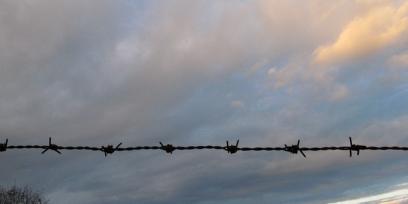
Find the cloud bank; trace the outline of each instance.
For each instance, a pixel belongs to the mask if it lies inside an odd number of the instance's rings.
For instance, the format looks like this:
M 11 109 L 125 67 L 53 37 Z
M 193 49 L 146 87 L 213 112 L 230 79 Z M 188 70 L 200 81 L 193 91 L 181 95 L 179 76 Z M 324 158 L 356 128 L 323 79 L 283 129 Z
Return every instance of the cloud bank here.
M 356 143 L 371 145 L 408 144 L 406 136 L 408 94 L 406 61 L 407 3 L 399 1 L 342 1 L 332 2 L 316 0 L 304 2 L 286 1 L 219 1 L 210 3 L 203 1 L 64 1 L 60 2 L 50 1 L 28 2 L 7 0 L 0 2 L 0 125 L 1 139 L 9 138 L 9 144 L 44 144 L 50 136 L 55 143 L 66 145 L 103 145 L 122 142 L 124 146 L 153 145 L 163 142 L 183 145 L 213 144 L 222 145 L 227 140 L 239 140 L 243 146 L 277 146 L 294 143 L 300 138 L 306 146 L 336 144 L 347 144 L 347 137 L 352 135 Z M 404 153 L 361 152 L 361 156 L 349 159 L 345 152 L 311 153 L 306 160 L 296 155 L 262 152 L 231 155 L 211 151 L 177 152 L 167 155 L 160 151 L 120 153 L 105 158 L 102 153 L 65 152 L 61 155 L 11 150 L 1 153 L 0 179 L 3 185 L 16 184 L 31 185 L 41 190 L 55 203 L 271 203 L 324 203 L 350 200 L 364 194 L 387 192 L 390 187 L 406 181 L 405 173 L 407 164 Z

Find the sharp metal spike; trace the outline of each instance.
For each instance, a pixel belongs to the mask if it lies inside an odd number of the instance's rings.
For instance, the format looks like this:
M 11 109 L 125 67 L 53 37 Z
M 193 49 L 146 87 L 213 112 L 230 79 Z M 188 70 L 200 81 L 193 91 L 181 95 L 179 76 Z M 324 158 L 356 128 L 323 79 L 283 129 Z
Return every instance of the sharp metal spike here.
M 306 156 L 303 151 L 299 149 L 300 152 L 303 156 L 304 157 L 306 158 Z
M 117 150 L 122 144 L 123 143 L 119 143 L 116 147 L 115 150 Z

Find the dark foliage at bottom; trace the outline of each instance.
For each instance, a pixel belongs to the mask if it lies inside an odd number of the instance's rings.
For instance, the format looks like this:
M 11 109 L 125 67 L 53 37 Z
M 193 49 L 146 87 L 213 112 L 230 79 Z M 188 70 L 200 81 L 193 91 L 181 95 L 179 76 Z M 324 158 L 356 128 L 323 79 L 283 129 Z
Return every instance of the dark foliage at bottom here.
M 40 193 L 27 186 L 23 187 L 14 186 L 6 188 L 0 186 L 0 204 L 46 204 L 50 203 L 44 198 L 44 196 Z

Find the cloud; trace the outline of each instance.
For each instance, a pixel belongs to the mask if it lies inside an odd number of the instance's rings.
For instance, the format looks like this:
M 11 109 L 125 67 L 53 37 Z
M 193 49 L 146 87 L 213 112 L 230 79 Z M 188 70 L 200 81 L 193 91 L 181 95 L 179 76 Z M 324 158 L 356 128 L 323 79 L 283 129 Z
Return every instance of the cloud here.
M 400 204 L 405 203 L 408 201 L 408 189 L 398 189 L 400 190 L 396 190 L 371 196 L 367 196 L 365 197 L 347 200 L 331 203 L 334 204 L 351 204 L 370 203 L 378 203 L 389 204 L 393 203 L 395 204 L 402 203 Z
M 334 144 L 346 144 L 346 135 L 352 134 L 364 141 L 390 144 L 403 141 L 405 119 L 395 126 L 373 120 L 394 119 L 404 113 L 404 97 L 402 93 L 382 107 L 380 101 L 393 93 L 403 80 L 384 86 L 375 74 L 357 73 L 351 68 L 348 73 L 313 70 L 310 64 L 315 48 L 333 39 L 355 15 L 364 19 L 375 10 L 362 14 L 353 1 L 312 1 L 308 2 L 276 1 L 219 1 L 211 3 L 204 1 L 171 1 L 167 2 L 145 1 L 120 1 L 19 2 L 10 0 L 0 2 L 0 125 L 1 137 L 9 139 L 9 144 L 43 144 L 50 136 L 57 145 L 94 145 L 98 146 L 123 142 L 123 146 L 146 145 L 157 145 L 158 141 L 180 145 L 225 144 L 225 140 L 239 140 L 243 146 L 274 146 L 295 143 L 300 137 L 306 146 Z M 401 175 L 405 169 L 403 157 L 379 159 L 364 152 L 356 160 L 346 160 L 344 152 L 334 152 L 322 155 L 310 153 L 308 160 L 281 152 L 258 152 L 229 155 L 222 151 L 197 151 L 192 154 L 180 150 L 168 156 L 161 151 L 120 152 L 105 158 L 101 152 L 64 152 L 60 155 L 12 150 L 0 154 L 2 162 L 9 164 L 0 169 L 2 183 L 14 183 L 31 184 L 45 191 L 53 200 L 72 199 L 81 203 L 227 203 L 269 203 L 273 201 L 284 203 L 314 203 L 339 197 L 356 183 L 366 185 L 380 170 L 374 166 L 385 163 L 400 164 L 399 168 L 381 168 L 383 180 Z M 363 176 L 356 171 L 367 168 Z M 360 75 L 366 80 L 354 79 Z M 389 6 L 392 11 L 402 10 Z M 381 63 L 388 57 L 378 59 Z
M 242 101 L 238 100 L 233 100 L 235 101 L 231 101 L 231 105 L 234 109 L 235 108 L 239 109 L 244 107 L 245 105 Z
M 329 99 L 336 101 L 344 99 L 349 94 L 348 91 L 347 87 L 340 85 L 339 85 L 335 87 L 333 93 L 332 91 L 331 98 Z
M 395 66 L 399 67 L 404 68 L 408 67 L 408 52 L 404 52 L 402 53 L 401 53 L 391 56 L 389 60 L 388 61 L 391 66 Z
M 408 4 L 406 2 L 398 6 L 394 4 L 390 3 L 386 5 L 376 6 L 372 8 L 365 14 L 357 17 L 347 24 L 333 43 L 321 46 L 315 50 L 315 61 L 319 63 L 333 63 L 352 60 L 371 54 L 383 48 L 391 45 L 403 39 L 407 32 L 408 28 Z
M 295 63 L 291 64 L 289 64 L 284 67 L 279 68 L 275 67 L 270 68 L 267 72 L 267 75 L 269 79 L 270 79 L 272 83 L 274 88 L 278 88 L 289 87 L 295 82 L 297 82 L 301 80 L 305 80 L 303 75 L 302 74 L 304 67 L 302 67 L 302 65 Z

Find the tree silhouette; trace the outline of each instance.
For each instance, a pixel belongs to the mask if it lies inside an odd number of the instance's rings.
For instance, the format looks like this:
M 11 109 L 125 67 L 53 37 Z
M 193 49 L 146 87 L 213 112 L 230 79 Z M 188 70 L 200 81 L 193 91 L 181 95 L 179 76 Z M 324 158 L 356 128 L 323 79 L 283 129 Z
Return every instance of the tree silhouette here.
M 27 186 L 23 187 L 14 186 L 7 188 L 1 187 L 0 185 L 0 204 L 48 204 L 48 202 L 41 193 L 38 192 Z

